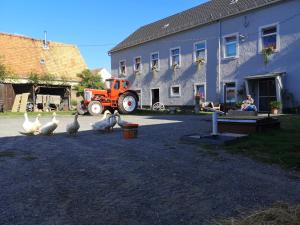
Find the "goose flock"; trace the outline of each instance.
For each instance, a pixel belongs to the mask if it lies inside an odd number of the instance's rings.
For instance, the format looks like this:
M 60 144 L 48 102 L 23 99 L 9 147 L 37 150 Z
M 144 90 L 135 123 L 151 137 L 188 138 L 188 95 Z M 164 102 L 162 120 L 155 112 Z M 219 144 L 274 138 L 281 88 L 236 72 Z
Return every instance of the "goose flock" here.
M 39 119 L 42 115 L 38 114 L 34 122 L 31 122 L 26 111 L 24 114 L 24 121 L 22 126 L 24 131 L 20 132 L 21 134 L 28 135 L 52 135 L 57 128 L 59 124 L 59 120 L 56 119 L 56 113 L 54 112 L 52 116 L 52 120 L 44 125 L 42 125 Z M 103 117 L 99 121 L 90 124 L 93 130 L 97 131 L 101 131 L 112 132 L 117 123 L 122 129 L 128 122 L 121 119 L 119 112 L 116 109 L 113 114 L 108 110 L 104 112 Z M 66 133 L 71 136 L 77 136 L 80 126 L 78 119 L 78 113 L 76 113 L 73 122 L 66 125 Z

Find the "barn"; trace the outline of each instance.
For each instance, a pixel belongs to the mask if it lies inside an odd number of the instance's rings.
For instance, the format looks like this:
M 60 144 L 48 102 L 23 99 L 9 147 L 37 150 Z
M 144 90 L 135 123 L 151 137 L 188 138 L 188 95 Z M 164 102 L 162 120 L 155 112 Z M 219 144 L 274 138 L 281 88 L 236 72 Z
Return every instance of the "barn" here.
M 0 109 L 7 111 L 41 110 L 45 111 L 52 110 L 69 110 L 71 103 L 71 99 L 76 97 L 73 88 L 79 81 L 76 75 L 88 68 L 78 48 L 74 45 L 44 40 L 40 40 L 15 34 L 0 33 Z

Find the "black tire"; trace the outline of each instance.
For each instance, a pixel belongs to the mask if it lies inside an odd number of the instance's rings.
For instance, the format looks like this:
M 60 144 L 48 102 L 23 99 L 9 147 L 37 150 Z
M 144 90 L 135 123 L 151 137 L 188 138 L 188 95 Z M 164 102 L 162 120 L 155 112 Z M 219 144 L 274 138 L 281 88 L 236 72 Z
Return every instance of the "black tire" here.
M 94 116 L 98 116 L 102 114 L 103 110 L 103 107 L 101 103 L 97 101 L 93 101 L 89 103 L 88 107 L 88 111 L 90 114 L 90 115 Z
M 125 92 L 119 97 L 118 102 L 118 109 L 120 113 L 125 114 L 133 113 L 137 108 L 138 104 L 137 96 L 134 93 L 130 92 Z
M 79 105 L 78 103 L 76 108 L 79 115 L 83 115 L 87 113 L 88 112 L 86 108 L 85 108 L 83 104 L 79 103 Z

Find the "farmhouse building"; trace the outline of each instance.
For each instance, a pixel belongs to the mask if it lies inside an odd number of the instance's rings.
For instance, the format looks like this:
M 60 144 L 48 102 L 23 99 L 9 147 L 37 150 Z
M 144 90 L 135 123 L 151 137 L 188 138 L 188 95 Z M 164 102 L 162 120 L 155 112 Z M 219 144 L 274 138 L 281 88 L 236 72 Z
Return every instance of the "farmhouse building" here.
M 212 0 L 201 5 L 142 27 L 137 30 L 110 51 L 112 73 L 130 80 L 133 88 L 141 94 L 141 105 L 146 106 L 152 106 L 156 101 L 171 106 L 194 106 L 195 95 L 200 96 L 203 101 L 211 101 L 233 105 L 244 98 L 246 94 L 251 94 L 260 112 L 269 111 L 271 101 L 280 101 L 286 109 L 296 107 L 300 100 L 300 60 L 300 0 Z
M 43 40 L 39 40 L 19 35 L 0 33 L 0 63 L 7 73 L 0 81 L 0 103 L 5 110 L 11 110 L 15 101 L 15 96 L 25 93 L 29 94 L 28 102 L 35 103 L 39 97 L 48 96 L 56 96 L 61 107 L 67 109 L 70 107 L 70 102 L 72 90 L 72 86 L 76 85 L 78 81 L 77 73 L 82 72 L 87 66 L 77 47 L 73 45 Z

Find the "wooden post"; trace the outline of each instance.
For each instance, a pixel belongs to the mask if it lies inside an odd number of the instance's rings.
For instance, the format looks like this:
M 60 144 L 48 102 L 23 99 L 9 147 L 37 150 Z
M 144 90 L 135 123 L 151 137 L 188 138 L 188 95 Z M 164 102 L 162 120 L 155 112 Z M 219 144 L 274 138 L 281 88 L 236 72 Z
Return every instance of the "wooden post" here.
M 35 95 L 36 97 L 35 92 L 35 87 L 34 83 L 32 87 L 32 91 L 33 105 L 33 110 L 35 113 L 36 109 L 36 99 Z

